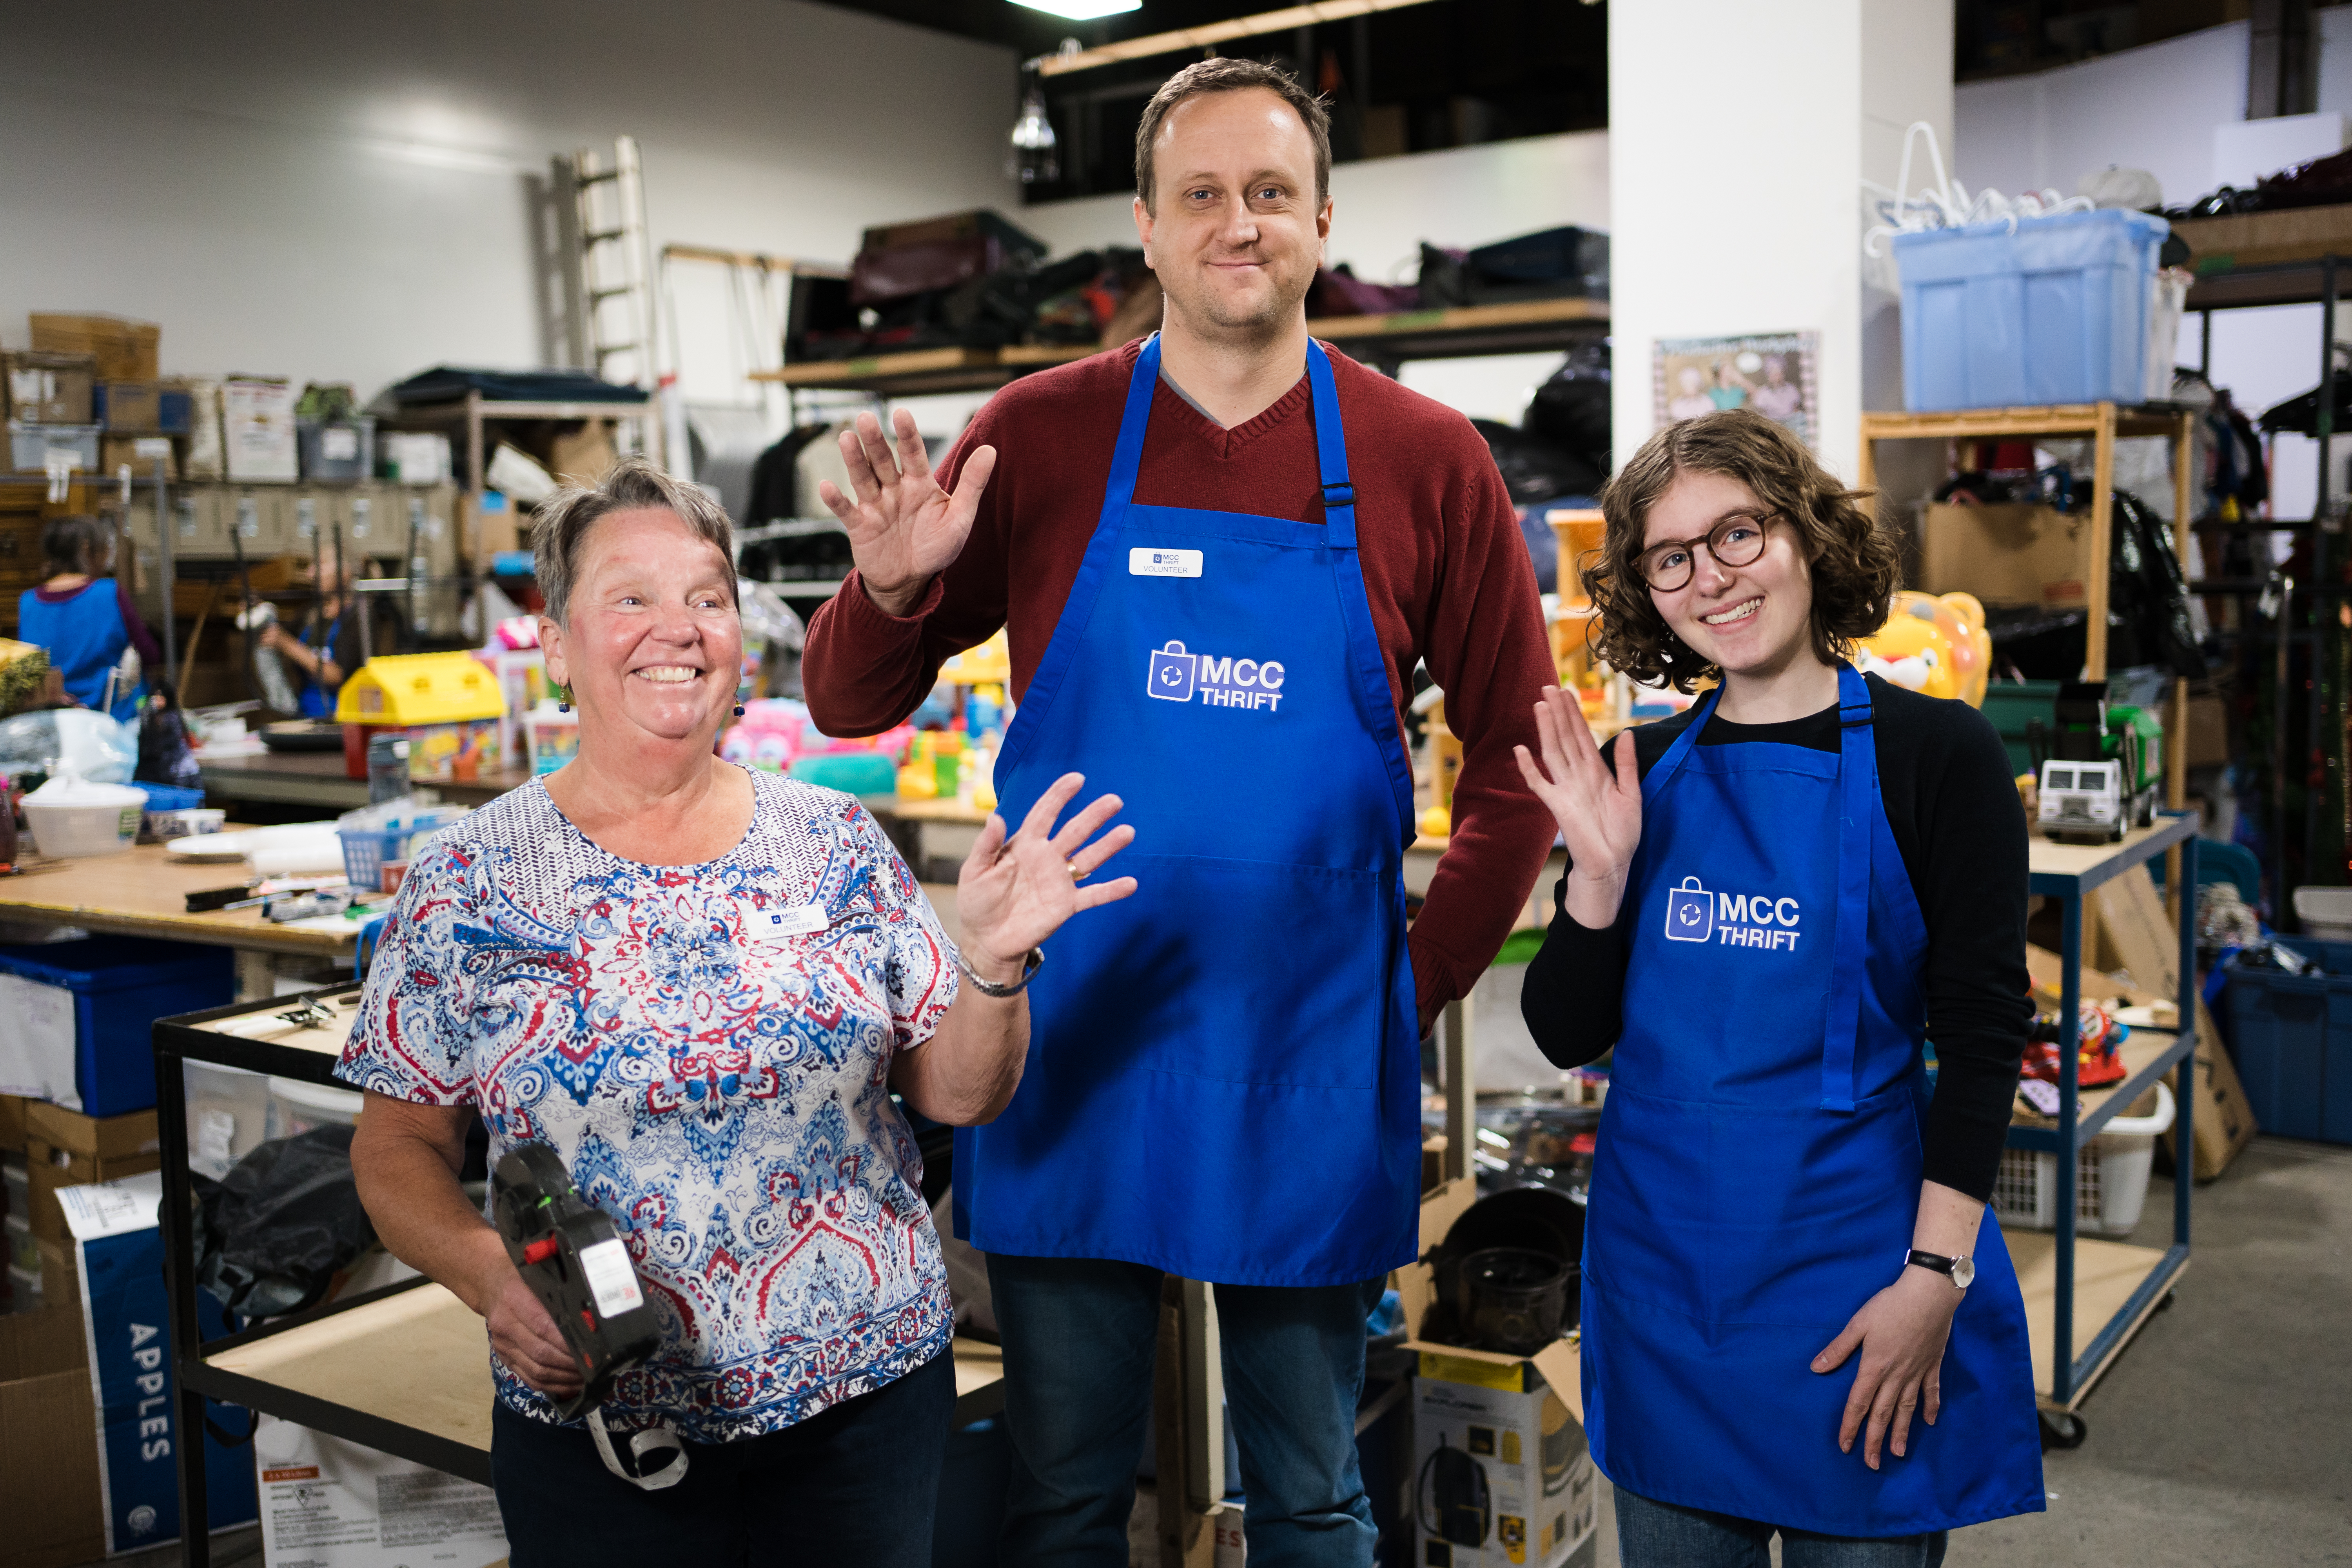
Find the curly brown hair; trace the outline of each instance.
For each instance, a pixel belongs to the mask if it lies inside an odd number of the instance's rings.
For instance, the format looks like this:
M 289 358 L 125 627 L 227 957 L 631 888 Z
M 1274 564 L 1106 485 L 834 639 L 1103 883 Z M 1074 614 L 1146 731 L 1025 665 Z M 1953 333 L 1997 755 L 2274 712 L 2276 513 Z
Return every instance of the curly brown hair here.
M 1612 668 L 1644 684 L 1668 683 L 1686 694 L 1701 680 L 1720 674 L 1672 633 L 1636 569 L 1650 511 L 1681 472 L 1714 473 L 1738 480 L 1796 531 L 1811 567 L 1812 599 L 1810 618 L 1813 651 L 1826 663 L 1849 658 L 1853 643 L 1882 626 L 1901 571 L 1900 542 L 1877 518 L 1870 492 L 1849 489 L 1829 472 L 1786 426 L 1744 407 L 1685 420 L 1654 435 L 1613 476 L 1601 498 L 1606 530 L 1598 558 L 1580 573 L 1600 622 L 1589 646 Z

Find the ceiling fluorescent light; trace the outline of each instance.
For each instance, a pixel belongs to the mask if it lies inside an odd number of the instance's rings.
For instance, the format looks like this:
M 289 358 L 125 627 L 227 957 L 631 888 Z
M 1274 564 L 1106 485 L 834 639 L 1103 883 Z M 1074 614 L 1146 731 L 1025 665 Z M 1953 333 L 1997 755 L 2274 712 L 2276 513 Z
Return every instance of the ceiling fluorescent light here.
M 1014 0 L 1015 4 L 1072 20 L 1092 20 L 1140 9 L 1141 0 Z
M 1305 0 L 1299 4 L 1249 16 L 1114 42 L 1092 48 L 1040 57 L 1030 63 L 1044 76 L 1054 76 L 1180 50 L 1213 49 L 1225 42 L 1423 5 L 1431 0 Z

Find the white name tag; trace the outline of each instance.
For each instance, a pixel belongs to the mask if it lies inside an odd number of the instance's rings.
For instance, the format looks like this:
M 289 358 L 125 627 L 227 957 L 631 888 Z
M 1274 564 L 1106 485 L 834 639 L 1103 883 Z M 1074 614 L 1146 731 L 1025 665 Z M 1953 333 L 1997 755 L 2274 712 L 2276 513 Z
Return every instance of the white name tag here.
M 1129 574 L 1150 576 L 1196 578 L 1202 575 L 1203 552 L 1197 550 L 1139 547 L 1129 550 Z
M 744 922 L 747 935 L 756 941 L 775 941 L 793 936 L 814 933 L 824 930 L 829 922 L 823 904 L 812 903 L 746 911 Z

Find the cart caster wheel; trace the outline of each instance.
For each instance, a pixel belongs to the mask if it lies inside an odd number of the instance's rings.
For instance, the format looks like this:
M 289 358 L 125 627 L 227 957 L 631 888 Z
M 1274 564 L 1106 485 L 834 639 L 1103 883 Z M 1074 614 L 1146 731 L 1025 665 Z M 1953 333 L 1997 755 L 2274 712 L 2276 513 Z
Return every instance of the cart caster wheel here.
M 2177 1289 L 2168 1289 L 2157 1305 L 2157 1310 L 2168 1310 L 2173 1308 L 2177 1301 Z
M 2080 1447 L 2087 1436 L 2087 1426 L 2078 1415 L 2063 1412 L 2043 1412 L 2040 1417 L 2042 1448 L 2046 1452 L 2053 1449 L 2071 1450 Z

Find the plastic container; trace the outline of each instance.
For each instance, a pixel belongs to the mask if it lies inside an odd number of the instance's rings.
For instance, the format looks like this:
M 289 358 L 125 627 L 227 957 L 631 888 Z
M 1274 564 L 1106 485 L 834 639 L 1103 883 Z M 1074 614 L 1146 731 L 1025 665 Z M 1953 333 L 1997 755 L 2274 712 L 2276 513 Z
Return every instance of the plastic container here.
M 95 475 L 99 467 L 99 444 L 102 429 L 97 426 L 37 425 L 11 421 L 9 426 L 12 469 L 37 474 L 46 472 L 53 453 L 58 454 L 67 468 Z
M 372 478 L 374 471 L 374 419 L 363 416 L 353 419 L 326 422 L 301 420 L 297 423 L 298 448 L 301 478 L 310 480 L 354 481 Z
M 290 1137 L 322 1125 L 355 1126 L 364 1101 L 362 1092 L 340 1089 L 273 1075 L 267 1079 L 269 1100 L 267 1136 L 272 1140 Z
M 84 1113 L 102 1118 L 145 1110 L 156 1105 L 152 1031 L 155 1019 L 227 1005 L 235 994 L 234 955 L 230 950 L 133 937 L 97 936 L 69 942 L 0 947 L 0 973 L 73 993 L 74 1079 Z
M 226 1175 L 230 1167 L 260 1144 L 268 1135 L 271 1080 L 262 1074 L 227 1065 L 184 1060 L 189 1167 L 217 1181 Z
M 788 772 L 790 777 L 851 795 L 889 795 L 897 788 L 898 769 L 891 757 L 879 752 L 863 752 L 800 756 L 793 762 Z
M 419 808 L 399 826 L 388 828 L 339 828 L 346 880 L 356 888 L 377 890 L 391 890 L 383 888 L 383 868 L 390 863 L 407 863 L 434 834 L 466 815 L 462 805 Z
M 2109 401 L 2134 405 L 2145 401 L 2158 251 L 2170 226 L 2148 214 L 2109 209 L 1898 235 L 1892 243 L 1901 277 L 1901 329 L 1906 406 L 1911 412 Z
M 2154 1086 L 2155 1106 L 2147 1116 L 2117 1116 L 2077 1151 L 2076 1224 L 2082 1233 L 2114 1236 L 2129 1234 L 2138 1224 L 2144 1208 L 2155 1142 L 2173 1126 L 2177 1108 L 2169 1088 L 2160 1082 Z M 2046 1151 L 2004 1150 L 1990 1205 L 2001 1223 L 2044 1230 L 2056 1228 L 2056 1154 Z
M 2311 941 L 2326 942 L 2352 942 L 2352 887 L 2305 886 L 2295 889 L 2293 897 L 2294 908 L 2304 935 Z
M 2352 944 L 2279 937 L 2279 945 L 2317 963 L 2320 972 L 2299 975 L 2230 963 L 2225 998 L 2231 1053 L 2258 1127 L 2271 1134 L 2352 1144 Z
M 63 775 L 48 781 L 22 798 L 22 807 L 38 849 L 45 856 L 68 858 L 117 854 L 133 846 L 144 819 L 147 798 L 138 787 L 96 783 Z

